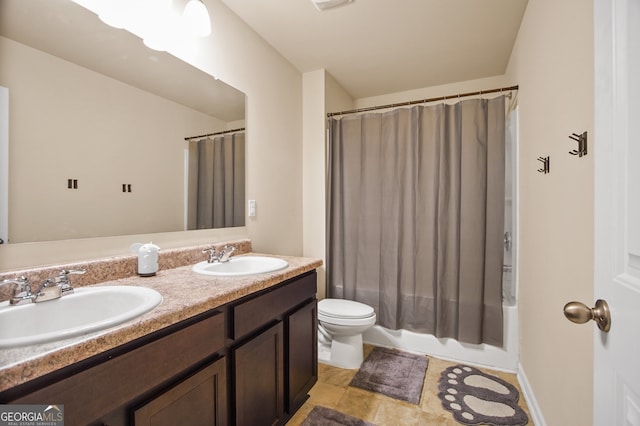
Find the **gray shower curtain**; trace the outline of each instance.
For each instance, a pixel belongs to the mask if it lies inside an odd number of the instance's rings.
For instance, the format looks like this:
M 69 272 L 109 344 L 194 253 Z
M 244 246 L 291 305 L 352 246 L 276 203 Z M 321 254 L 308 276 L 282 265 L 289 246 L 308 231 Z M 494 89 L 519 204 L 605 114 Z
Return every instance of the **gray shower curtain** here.
M 502 347 L 502 305 L 501 301 L 504 207 L 505 145 L 505 99 L 501 96 L 494 99 L 470 99 L 450 105 L 419 106 L 331 119 L 328 156 L 327 225 L 327 296 L 360 301 L 374 307 L 380 324 L 391 329 L 404 329 L 452 338 L 469 343 L 486 343 Z
M 189 170 L 188 174 L 189 201 L 187 229 L 202 229 L 243 226 L 245 222 L 244 202 L 245 198 L 245 133 L 234 133 L 198 140 L 189 144 Z

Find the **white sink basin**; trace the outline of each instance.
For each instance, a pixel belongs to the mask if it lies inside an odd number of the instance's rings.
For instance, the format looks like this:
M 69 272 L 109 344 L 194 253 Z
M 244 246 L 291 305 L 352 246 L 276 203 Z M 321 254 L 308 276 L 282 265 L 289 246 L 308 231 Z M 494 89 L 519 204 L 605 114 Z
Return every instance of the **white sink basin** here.
M 54 300 L 26 305 L 10 306 L 8 301 L 0 303 L 0 348 L 8 348 L 60 340 L 111 327 L 135 318 L 153 309 L 162 302 L 162 295 L 155 290 L 142 287 L 118 286 L 106 286 L 102 287 L 87 287 L 74 289 L 74 293 Z
M 203 261 L 193 266 L 192 270 L 200 274 L 215 276 L 236 276 L 249 275 L 272 272 L 288 267 L 288 262 L 284 260 L 276 258 L 264 256 L 240 256 L 233 257 L 227 262 L 219 263 L 221 262 L 210 263 Z

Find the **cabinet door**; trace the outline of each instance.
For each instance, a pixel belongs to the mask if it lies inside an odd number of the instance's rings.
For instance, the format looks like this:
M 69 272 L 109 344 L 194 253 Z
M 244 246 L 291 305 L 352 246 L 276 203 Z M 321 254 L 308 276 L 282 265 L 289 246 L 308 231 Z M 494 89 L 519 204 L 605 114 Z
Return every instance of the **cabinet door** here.
M 287 412 L 291 414 L 307 399 L 307 394 L 316 382 L 318 376 L 317 353 L 317 301 L 315 299 L 289 316 L 287 322 L 288 344 L 288 399 Z
M 235 400 L 235 409 L 236 425 L 241 426 L 256 426 L 277 424 L 284 417 L 284 350 L 283 341 L 284 333 L 283 322 L 278 323 L 234 350 Z
M 218 425 L 223 426 L 227 424 L 227 404 L 226 391 L 227 387 L 226 374 L 226 360 L 221 358 L 147 403 L 143 406 L 134 411 L 134 426 L 173 426 L 177 425 L 202 426 Z

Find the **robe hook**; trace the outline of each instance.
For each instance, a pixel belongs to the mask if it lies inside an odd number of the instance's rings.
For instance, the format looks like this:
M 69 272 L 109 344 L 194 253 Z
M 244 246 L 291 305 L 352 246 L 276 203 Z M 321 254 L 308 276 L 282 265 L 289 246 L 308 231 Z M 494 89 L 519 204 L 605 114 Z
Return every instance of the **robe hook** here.
M 577 142 L 578 142 L 578 149 L 576 150 L 569 151 L 569 154 L 580 157 L 587 156 L 587 133 L 586 131 L 581 134 L 572 133 L 569 138 Z
M 537 160 L 542 162 L 543 163 L 543 167 L 537 170 L 538 172 L 546 174 L 550 172 L 550 158 L 551 157 L 548 156 L 544 157 L 538 157 Z

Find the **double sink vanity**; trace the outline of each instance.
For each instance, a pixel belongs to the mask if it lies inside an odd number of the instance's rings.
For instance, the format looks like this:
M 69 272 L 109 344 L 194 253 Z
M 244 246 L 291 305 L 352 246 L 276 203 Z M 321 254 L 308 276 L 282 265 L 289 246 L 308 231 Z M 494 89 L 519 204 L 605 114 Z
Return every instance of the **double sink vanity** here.
M 73 293 L 54 300 L 22 306 L 0 306 L 0 404 L 63 404 L 66 424 L 109 425 L 162 425 L 166 424 L 213 425 L 263 425 L 284 424 L 306 400 L 308 392 L 317 379 L 317 331 L 316 268 L 322 265 L 320 260 L 296 257 L 256 255 L 252 253 L 249 239 L 231 242 L 237 249 L 230 262 L 203 262 L 202 246 L 160 252 L 160 271 L 153 277 L 137 277 L 134 257 L 129 256 L 0 275 L 1 280 L 25 274 L 33 285 L 59 270 L 86 270 L 85 275 L 72 276 Z

